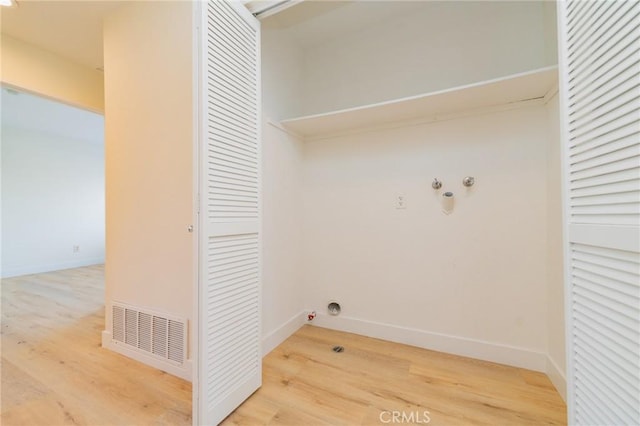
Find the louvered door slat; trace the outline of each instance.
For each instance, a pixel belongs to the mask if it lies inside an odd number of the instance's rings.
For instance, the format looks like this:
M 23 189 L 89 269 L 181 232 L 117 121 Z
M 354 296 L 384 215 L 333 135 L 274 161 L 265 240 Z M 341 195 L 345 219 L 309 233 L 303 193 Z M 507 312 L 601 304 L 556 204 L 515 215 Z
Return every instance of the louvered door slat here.
M 212 50 L 216 52 L 216 55 L 231 57 L 233 58 L 234 64 L 237 68 L 245 72 L 252 73 L 256 71 L 251 59 L 244 54 L 244 49 L 253 49 L 254 47 L 245 43 L 245 41 L 238 39 L 235 35 L 223 34 L 219 34 L 224 43 L 212 46 Z M 220 19 L 212 19 L 209 25 L 221 25 Z
M 610 251 L 598 247 L 586 246 L 582 245 L 579 250 L 574 251 L 573 258 L 576 261 L 582 261 L 586 264 L 609 268 L 623 272 L 628 273 L 632 280 L 637 273 L 637 267 L 638 268 L 636 259 L 625 256 L 632 254 L 625 252 L 616 252 L 614 257 L 608 255 Z
M 590 354 L 593 358 L 606 360 L 609 366 L 609 373 L 613 379 L 635 391 L 640 391 L 640 382 L 631 375 L 632 373 L 619 367 L 619 365 L 625 363 L 621 361 L 620 357 L 609 357 L 610 353 L 601 350 L 599 346 L 593 346 L 580 340 L 575 340 L 576 348 L 578 348 L 586 354 Z
M 609 88 L 603 87 L 602 92 L 591 100 L 586 102 L 592 103 L 589 110 L 581 111 L 583 114 L 574 114 L 574 120 L 571 124 L 571 130 L 581 127 L 591 121 L 597 120 L 610 114 L 616 110 L 620 111 L 624 111 L 626 106 L 631 106 L 630 110 L 634 110 L 633 105 L 633 101 L 638 95 L 639 86 L 637 82 L 631 82 L 632 87 L 630 89 L 628 84 L 623 84 L 628 82 L 624 82 L 618 86 L 618 90 L 613 90 Z M 640 72 L 640 66 L 635 63 L 635 69 Z
M 258 177 L 257 170 L 252 169 L 248 167 L 242 167 L 234 163 L 229 162 L 219 161 L 214 157 L 210 157 L 212 165 L 221 170 L 230 173 L 234 173 L 241 176 L 248 178 L 256 179 Z
M 610 392 L 611 386 L 606 386 L 600 378 L 601 377 L 597 370 L 594 369 L 592 365 L 579 358 L 576 362 L 576 371 L 581 375 L 584 387 L 591 389 L 599 387 L 600 391 L 597 395 L 593 394 L 582 394 L 589 397 L 590 404 L 594 404 L 596 410 L 604 404 L 612 410 L 610 413 L 600 416 L 602 423 L 597 423 L 597 425 L 631 425 L 635 423 L 629 421 L 623 413 L 624 407 L 614 395 Z M 587 425 L 594 425 L 593 421 L 592 414 L 584 417 L 589 419 Z M 593 413 L 590 409 L 588 413 Z
M 576 163 L 623 149 L 633 146 L 637 146 L 638 133 L 640 132 L 640 129 L 634 129 L 631 125 L 626 128 L 628 130 L 628 134 L 616 135 L 618 137 L 612 138 L 600 138 L 584 144 L 580 146 L 570 149 L 569 154 L 572 162 Z
M 637 113 L 632 111 L 622 116 L 618 116 L 611 119 L 603 126 L 594 128 L 593 126 L 589 126 L 589 129 L 585 129 L 581 134 L 572 136 L 574 137 L 569 142 L 571 147 L 579 145 L 586 142 L 604 138 L 608 135 L 621 129 L 627 126 L 631 126 L 632 127 L 637 125 Z
M 606 12 L 597 10 L 606 6 L 605 2 L 586 2 L 582 3 L 578 2 L 572 2 L 568 4 L 568 24 L 574 29 L 573 34 L 568 34 L 567 43 L 572 46 L 575 41 L 575 36 L 581 28 L 589 27 L 585 23 L 585 21 L 592 21 L 598 17 Z
M 201 45 L 201 84 L 200 219 L 200 301 L 198 419 L 199 424 L 218 424 L 245 399 L 259 387 L 261 382 L 260 327 L 260 149 L 259 23 L 238 1 L 210 0 L 202 4 L 201 17 L 202 36 Z
M 597 195 L 606 194 L 629 193 L 634 193 L 640 183 L 637 178 L 634 180 L 616 181 L 612 183 L 595 185 L 596 186 L 581 186 L 575 185 L 572 197 L 592 196 Z
M 632 168 L 628 169 L 620 170 L 608 174 L 592 176 L 587 176 L 581 179 L 573 179 L 571 182 L 571 186 L 573 190 L 578 191 L 585 189 L 596 189 L 602 186 L 620 183 L 631 182 L 634 188 L 637 188 L 636 184 L 640 178 L 640 172 Z
M 572 202 L 571 205 L 573 207 L 574 215 L 578 216 L 599 215 L 605 214 L 614 215 L 637 215 L 640 211 L 638 204 L 638 202 L 618 203 L 611 203 L 605 204 L 606 200 L 601 200 L 602 196 L 598 196 L 598 201 L 588 201 L 594 204 L 586 205 L 582 205 L 576 202 Z
M 250 100 L 255 94 L 248 91 L 237 76 L 231 74 L 228 69 L 223 66 L 211 65 L 212 71 L 216 73 L 217 79 L 216 81 L 211 81 L 212 87 L 227 93 L 231 91 L 235 92 L 236 95 L 242 97 L 246 100 Z M 241 117 L 244 119 L 251 118 L 249 117 Z M 215 51 L 211 54 L 216 54 Z
M 257 41 L 253 34 L 255 29 L 252 25 L 248 25 L 244 19 L 237 17 L 237 11 L 229 7 L 230 2 L 220 2 L 210 5 L 211 12 L 208 17 L 209 20 L 216 20 L 219 26 L 226 26 L 226 31 L 217 34 L 217 36 L 225 40 L 215 47 L 229 47 L 231 42 L 241 44 L 235 46 L 239 49 L 237 61 L 244 59 L 248 60 L 252 67 L 257 70 L 259 64 L 254 61 L 253 52 L 257 51 Z
M 627 94 L 631 97 L 638 89 L 638 82 L 636 78 L 637 65 L 632 62 L 629 67 L 608 78 L 607 81 L 601 81 L 599 85 L 581 93 L 573 99 L 575 103 L 569 110 L 576 120 L 584 117 L 585 115 L 601 108 L 609 102 Z
M 637 49 L 634 45 L 630 45 L 621 53 L 629 55 L 622 57 L 611 72 L 605 76 L 601 76 L 598 80 L 586 82 L 585 87 L 574 95 L 569 106 L 569 110 L 572 115 L 581 113 L 581 109 L 592 108 L 598 103 L 608 101 L 607 97 L 614 90 L 621 92 L 628 90 L 633 90 L 634 82 L 637 86 L 637 70 L 638 64 Z M 610 63 L 608 65 L 615 65 Z
M 247 148 L 238 142 L 232 141 L 233 137 L 229 135 L 225 135 L 227 140 L 221 139 L 223 140 L 218 139 L 224 132 L 220 130 L 217 133 L 211 132 L 212 139 L 216 139 L 217 145 L 215 148 L 208 153 L 209 158 L 214 158 L 219 161 L 228 162 L 232 164 L 239 164 L 244 166 L 248 169 L 255 169 L 255 160 L 257 156 L 257 152 Z
M 211 173 L 209 177 L 211 182 L 215 182 L 221 185 L 225 184 L 241 189 L 249 190 L 257 192 L 256 184 L 253 182 L 245 182 L 241 177 L 237 177 L 233 176 L 229 177 L 224 176 L 222 173 Z M 215 205 L 215 201 L 219 199 L 216 193 L 211 193 L 208 205 L 209 206 Z M 211 211 L 209 211 L 210 218 L 215 221 L 223 218 L 218 217 Z M 256 202 L 253 203 L 257 210 Z
M 560 49 L 560 87 L 562 110 L 565 181 L 565 225 L 568 237 L 565 262 L 567 274 L 566 284 L 567 306 L 568 371 L 567 378 L 569 423 L 579 425 L 640 425 L 640 119 L 640 1 L 567 0 L 558 2 Z
M 633 312 L 631 316 L 625 315 L 625 311 L 629 312 L 622 305 L 614 303 L 609 303 L 606 299 L 600 298 L 586 297 L 587 292 L 582 289 L 574 292 L 574 299 L 576 302 L 576 312 L 587 313 L 589 317 L 601 322 L 604 329 L 608 329 L 612 336 L 620 336 L 620 340 L 628 344 L 632 353 L 637 352 L 640 348 L 639 342 L 633 340 L 635 329 L 637 322 L 633 316 Z
M 575 138 L 570 141 L 569 148 L 573 153 L 573 150 L 578 151 L 582 149 L 587 149 L 592 146 L 601 146 L 628 136 L 637 136 L 640 131 L 637 127 L 637 123 L 632 119 L 626 123 L 603 132 L 588 134 L 579 138 Z
M 209 268 L 213 274 L 217 271 L 229 271 L 236 268 L 241 268 L 246 265 L 255 266 L 255 261 L 258 257 L 258 250 L 256 250 L 241 252 L 232 252 L 227 256 L 222 257 L 212 260 L 213 265 Z
M 208 90 L 210 97 L 217 99 L 217 102 L 210 108 L 225 108 L 232 113 L 238 114 L 243 120 L 251 120 L 251 115 L 255 114 L 255 111 L 250 109 L 246 100 L 235 96 L 234 92 L 225 87 L 211 86 Z M 214 118 L 216 116 L 212 114 Z
M 640 155 L 640 144 L 636 141 L 628 143 L 626 147 L 618 148 L 615 147 L 610 144 L 606 147 L 602 147 L 599 152 L 591 153 L 591 155 L 583 155 L 581 158 L 571 157 L 572 164 L 571 167 L 571 172 L 576 172 L 606 164 L 614 163 L 622 160 Z
M 604 360 L 609 367 L 625 386 L 630 386 L 631 388 L 640 390 L 640 383 L 637 379 L 633 377 L 633 372 L 625 368 L 624 368 L 628 363 L 624 358 L 609 350 L 603 350 L 601 345 L 593 345 L 593 339 L 590 341 L 584 341 L 575 336 L 574 343 L 576 348 L 585 353 L 589 353 L 598 359 Z
M 577 180 L 606 175 L 627 170 L 637 170 L 638 160 L 637 156 L 627 158 L 622 158 L 617 161 L 607 162 L 600 164 L 596 164 L 591 167 L 582 169 L 578 169 L 578 167 L 570 171 L 570 177 L 572 182 Z
M 211 118 L 209 123 L 208 130 L 214 135 L 213 139 L 219 144 L 221 144 L 239 149 L 255 152 L 256 148 L 252 141 L 252 134 L 255 134 L 257 128 L 252 124 L 247 124 L 241 117 L 236 120 L 229 119 L 226 115 L 232 115 L 234 109 L 238 110 L 242 106 L 242 101 L 237 100 L 235 103 L 231 102 L 225 105 L 219 105 L 219 107 L 211 107 Z M 245 126 L 244 131 L 237 128 L 237 126 Z M 218 98 L 217 94 L 213 93 L 211 97 Z M 221 146 L 215 146 L 216 149 Z M 245 114 L 252 114 L 248 112 Z
M 212 56 L 216 56 L 218 58 L 217 65 L 211 65 L 211 70 L 216 71 L 222 68 L 224 71 L 222 75 L 231 78 L 237 85 L 246 84 L 251 84 L 251 79 L 250 75 L 240 72 L 242 70 L 232 67 L 232 63 L 225 52 L 221 52 L 218 48 L 209 47 L 207 53 Z M 213 78 L 208 78 L 209 82 L 213 82 Z
M 585 340 L 592 340 L 597 339 L 599 344 L 608 348 L 607 350 L 616 352 L 624 363 L 631 363 L 635 355 L 630 348 L 626 347 L 615 335 L 610 334 L 610 330 L 606 327 L 597 322 L 590 317 L 582 310 L 574 310 L 574 325 L 581 330 L 573 336 L 575 339 L 582 338 Z
M 235 101 L 237 99 L 241 101 L 241 102 L 237 104 L 251 113 L 250 104 L 251 99 L 257 95 L 248 91 L 239 89 L 243 83 L 243 78 L 230 79 L 233 77 L 231 75 L 228 81 L 224 74 L 220 73 L 218 79 L 210 81 L 210 89 L 219 93 L 217 94 L 225 95 L 227 99 Z M 245 69 L 238 69 L 240 76 L 245 77 L 251 75 L 251 70 Z M 224 58 L 229 52 L 222 53 L 212 50 L 211 54 Z M 212 70 L 216 72 L 216 67 L 212 66 Z M 220 65 L 224 65 L 222 60 Z M 248 119 L 252 117 L 244 117 Z
M 633 404 L 633 398 L 625 392 L 621 392 L 617 385 L 618 381 L 616 376 L 611 374 L 608 368 L 603 367 L 603 366 L 592 353 L 584 352 L 579 358 L 577 368 L 583 367 L 590 373 L 584 376 L 589 379 L 597 380 L 598 385 L 603 387 L 606 392 L 603 392 L 604 398 L 608 400 L 611 405 L 616 408 L 616 413 L 620 416 L 617 418 L 627 418 L 627 425 L 631 419 L 625 409 L 629 406 Z
M 586 123 L 579 127 L 574 127 L 575 121 L 570 124 L 570 130 L 574 132 L 575 138 L 579 138 L 584 135 L 587 135 L 595 131 L 600 132 L 595 135 L 601 135 L 614 129 L 633 122 L 638 116 L 637 112 L 640 109 L 636 102 L 628 102 L 616 108 L 611 104 L 612 109 L 603 115 L 595 115 L 589 116 L 590 120 L 586 120 Z M 638 91 L 635 91 L 636 99 Z M 640 67 L 638 69 L 640 75 Z
M 627 24 L 635 19 L 639 13 L 633 9 L 626 8 L 619 2 L 608 2 L 614 6 L 608 11 L 614 11 L 614 15 L 606 19 L 602 19 L 595 23 L 584 27 L 582 32 L 575 32 L 575 38 L 580 41 L 569 46 L 572 53 L 568 56 L 573 65 L 569 73 L 572 80 L 579 75 L 586 75 L 586 72 L 599 68 L 605 63 L 605 59 L 615 57 L 619 50 L 624 48 L 629 44 L 629 40 L 621 42 L 630 32 Z
M 574 30 L 568 40 L 568 44 L 573 52 L 579 47 L 578 43 L 584 43 L 584 31 L 589 31 L 597 21 L 601 21 L 610 17 L 615 11 L 617 6 L 615 2 L 587 2 L 584 8 L 580 8 L 575 20 L 570 20 L 571 24 L 570 24 Z
M 234 117 L 233 112 L 230 111 L 222 105 L 214 105 L 212 108 L 212 115 L 219 120 L 229 123 L 236 123 L 240 122 L 250 130 L 247 131 L 255 131 L 258 125 L 249 117 L 238 116 Z
M 246 172 L 255 173 L 256 171 L 252 161 L 248 161 L 244 158 L 231 158 L 227 155 L 221 155 L 221 153 L 213 152 L 209 154 L 209 160 L 212 164 L 219 165 L 224 165 L 224 167 L 232 168 L 240 170 Z

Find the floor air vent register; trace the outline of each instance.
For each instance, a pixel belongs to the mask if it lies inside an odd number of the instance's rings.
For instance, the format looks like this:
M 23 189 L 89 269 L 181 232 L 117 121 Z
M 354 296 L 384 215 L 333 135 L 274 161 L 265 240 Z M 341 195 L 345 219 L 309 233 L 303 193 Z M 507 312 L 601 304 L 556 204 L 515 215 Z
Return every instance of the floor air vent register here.
M 112 336 L 114 343 L 126 345 L 130 348 L 166 361 L 181 365 L 185 362 L 186 334 L 186 322 L 187 321 L 159 313 L 141 310 L 130 306 L 118 303 L 112 305 L 113 321 Z

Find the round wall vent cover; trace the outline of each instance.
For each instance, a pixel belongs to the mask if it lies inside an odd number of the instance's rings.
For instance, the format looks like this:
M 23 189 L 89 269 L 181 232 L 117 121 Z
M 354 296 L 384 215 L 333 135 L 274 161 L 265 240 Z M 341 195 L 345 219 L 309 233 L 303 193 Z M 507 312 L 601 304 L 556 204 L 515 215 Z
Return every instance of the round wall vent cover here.
M 327 307 L 329 314 L 333 315 L 337 315 L 341 312 L 341 308 L 339 304 L 336 302 L 330 302 Z

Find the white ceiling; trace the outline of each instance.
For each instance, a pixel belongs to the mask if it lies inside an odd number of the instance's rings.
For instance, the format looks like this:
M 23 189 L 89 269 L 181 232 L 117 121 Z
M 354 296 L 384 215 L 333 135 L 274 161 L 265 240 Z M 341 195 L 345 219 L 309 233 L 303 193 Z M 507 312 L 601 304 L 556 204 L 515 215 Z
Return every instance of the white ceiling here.
M 90 1 L 24 0 L 18 0 L 18 7 L 2 8 L 1 15 L 1 33 L 37 46 L 81 64 L 94 68 L 103 68 L 103 44 L 102 23 L 103 17 L 125 2 L 113 0 Z
M 128 2 L 117 0 L 18 0 L 18 7 L 2 8 L 1 15 L 1 29 L 2 33 L 52 52 L 76 62 L 92 68 L 103 68 L 103 19 L 116 8 Z M 267 18 L 262 23 L 268 28 L 277 28 L 290 31 L 301 46 L 314 45 L 389 19 L 412 12 L 428 3 L 426 0 L 368 0 L 362 1 L 306 0 Z
M 98 144 L 104 144 L 104 119 L 102 115 L 27 93 L 19 92 L 3 87 L 0 92 L 1 104 L 1 125 L 3 129 L 12 127 L 16 128 L 33 130 L 62 137 L 66 139 L 81 141 Z

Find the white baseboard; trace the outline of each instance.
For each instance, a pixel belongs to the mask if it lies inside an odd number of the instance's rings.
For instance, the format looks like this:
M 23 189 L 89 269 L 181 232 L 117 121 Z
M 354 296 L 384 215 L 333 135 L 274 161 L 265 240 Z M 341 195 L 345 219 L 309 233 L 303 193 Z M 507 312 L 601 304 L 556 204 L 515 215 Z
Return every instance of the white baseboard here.
M 111 332 L 106 331 L 102 331 L 102 347 L 133 359 L 142 363 L 166 372 L 191 382 L 192 380 L 192 364 L 191 360 L 186 360 L 181 366 L 173 364 L 135 350 L 130 348 L 126 344 L 122 344 L 113 340 Z
M 566 402 L 566 378 L 565 374 L 559 367 L 555 361 L 549 356 L 547 356 L 546 368 L 545 372 L 565 402 Z
M 263 357 L 265 356 L 305 324 L 338 330 L 442 352 L 543 372 L 548 376 L 562 397 L 566 400 L 566 377 L 552 358 L 543 353 L 523 348 L 421 330 L 340 316 L 335 317 L 320 313 L 312 322 L 307 322 L 305 314 L 309 310 L 304 310 L 293 316 L 283 324 L 263 337 L 262 342 Z M 102 331 L 102 346 L 106 348 L 189 381 L 193 380 L 191 359 L 187 361 L 182 367 L 171 364 L 128 348 L 123 344 L 116 344 L 108 331 Z
M 104 257 L 96 257 L 94 258 L 88 258 L 48 264 L 34 265 L 27 265 L 12 267 L 3 267 L 1 273 L 1 278 L 7 278 L 26 275 L 42 273 L 75 268 L 99 264 L 103 264 L 105 260 Z
M 270 332 L 262 338 L 262 356 L 264 357 L 301 327 L 305 322 L 305 311 L 301 311 L 292 317 L 278 328 Z
M 477 340 L 463 337 L 432 332 L 342 316 L 335 316 L 319 313 L 311 324 L 317 326 L 348 332 L 437 351 L 523 368 L 546 373 L 547 365 L 547 354 L 524 348 Z

